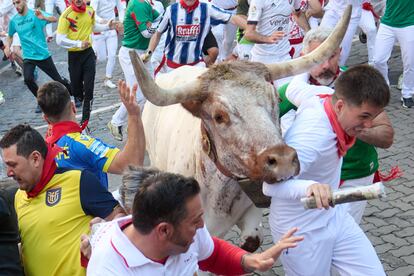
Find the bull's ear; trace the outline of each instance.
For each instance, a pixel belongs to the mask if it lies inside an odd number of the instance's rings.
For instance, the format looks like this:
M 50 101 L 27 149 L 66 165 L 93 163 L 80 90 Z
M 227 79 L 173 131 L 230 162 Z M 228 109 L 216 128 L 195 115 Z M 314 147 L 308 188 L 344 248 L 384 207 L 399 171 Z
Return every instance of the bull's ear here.
M 196 117 L 200 117 L 200 113 L 202 102 L 203 101 L 197 100 L 191 100 L 183 103 L 181 103 L 184 108 L 189 111 L 192 115 Z

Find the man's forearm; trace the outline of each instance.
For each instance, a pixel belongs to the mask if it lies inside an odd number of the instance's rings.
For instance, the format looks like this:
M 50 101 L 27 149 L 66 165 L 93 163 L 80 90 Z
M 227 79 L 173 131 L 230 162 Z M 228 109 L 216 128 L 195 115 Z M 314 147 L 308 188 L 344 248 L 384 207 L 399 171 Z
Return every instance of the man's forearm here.
M 245 30 L 247 27 L 247 18 L 240 15 L 233 15 L 230 20 L 230 22 L 242 29 Z
M 372 127 L 363 129 L 357 136 L 358 139 L 369 144 L 382 148 L 388 148 L 392 145 L 394 136 L 394 131 L 391 123 L 385 111 L 383 111 L 373 120 Z
M 260 34 L 257 31 L 253 30 L 247 30 L 245 33 L 244 37 L 251 42 L 259 44 L 263 44 L 267 43 L 268 37 Z
M 145 139 L 144 128 L 142 123 L 141 116 L 129 115 L 128 118 L 128 132 L 127 141 L 124 149 L 130 156 L 129 161 L 130 165 L 141 166 L 143 165 L 145 152 Z
M 296 16 L 294 17 L 296 21 L 299 26 L 303 31 L 308 32 L 310 30 L 310 26 L 308 20 L 306 18 L 305 13 L 301 12 L 295 13 Z
M 155 52 L 154 51 L 155 49 L 159 43 L 161 37 L 161 33 L 157 31 L 157 33 L 156 31 L 152 37 L 151 37 L 147 51 Z
M 373 127 L 371 128 L 363 129 L 359 135 L 358 134 L 357 138 L 364 142 L 380 148 L 385 148 L 383 149 L 389 148 L 392 144 L 393 142 L 394 132 L 392 127 L 387 125 L 382 125 L 380 126 Z
M 57 22 L 57 18 L 54 16 L 44 16 L 43 20 L 50 22 L 48 23 L 53 23 Z

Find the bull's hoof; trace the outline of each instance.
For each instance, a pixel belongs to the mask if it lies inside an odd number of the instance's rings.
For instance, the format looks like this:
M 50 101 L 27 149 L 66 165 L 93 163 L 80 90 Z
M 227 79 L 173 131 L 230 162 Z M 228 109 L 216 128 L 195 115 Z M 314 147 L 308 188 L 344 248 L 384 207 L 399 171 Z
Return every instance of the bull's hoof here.
M 245 241 L 241 246 L 242 249 L 247 251 L 248 252 L 252 253 L 256 251 L 259 247 L 261 243 L 260 238 L 257 236 L 251 237 L 253 236 L 248 236 Z

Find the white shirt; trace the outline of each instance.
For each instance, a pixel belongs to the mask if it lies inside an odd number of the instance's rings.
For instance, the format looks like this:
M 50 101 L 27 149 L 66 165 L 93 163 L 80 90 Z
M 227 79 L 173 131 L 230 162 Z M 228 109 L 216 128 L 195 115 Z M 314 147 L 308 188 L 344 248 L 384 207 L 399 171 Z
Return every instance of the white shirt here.
M 288 38 L 289 30 L 289 18 L 294 9 L 299 9 L 301 0 L 251 0 L 247 22 L 256 24 L 256 30 L 260 35 L 269 36 L 276 31 L 283 31 L 285 34 L 284 38 L 273 44 L 255 44 L 252 50 L 252 54 L 264 56 L 283 56 L 288 54 L 291 48 Z
M 0 32 L 3 31 L 7 32 L 8 30 L 8 25 L 12 17 L 16 14 L 17 14 L 17 11 L 14 6 L 12 0 L 0 0 Z
M 352 5 L 352 11 L 351 18 L 357 17 L 361 16 L 362 6 L 362 4 L 363 0 L 329 0 L 328 4 L 326 5 L 325 10 L 334 10 L 341 17 L 345 9 L 348 5 Z
M 337 139 L 335 134 L 323 107 L 323 100 L 316 96 L 309 97 L 309 93 L 303 93 L 303 89 L 309 89 L 312 87 L 317 90 L 312 94 L 328 94 L 329 88 L 325 87 L 322 92 L 321 87 L 308 85 L 305 81 L 299 81 L 296 77 L 289 85 L 287 89 L 287 95 L 289 99 L 295 99 L 294 104 L 301 102 L 297 111 L 295 121 L 291 127 L 286 133 L 284 139 L 286 143 L 297 151 L 300 164 L 300 172 L 298 176 L 293 179 L 279 183 L 271 184 L 264 183 L 263 188 L 264 194 L 272 197 L 270 212 L 269 222 L 272 232 L 284 233 L 289 229 L 293 227 L 299 227 L 299 232 L 303 232 L 308 231 L 326 226 L 331 218 L 337 212 L 344 212 L 342 206 L 337 206 L 328 210 L 305 210 L 299 199 L 305 197 L 307 188 L 314 183 L 322 183 L 331 185 L 332 190 L 337 190 L 339 185 L 342 159 L 338 154 Z M 300 99 L 299 93 L 307 98 L 306 100 Z
M 118 9 L 119 21 L 123 22 L 125 14 L 125 8 L 126 4 L 125 1 L 117 0 L 91 0 L 90 4 L 93 8 L 95 11 L 96 18 L 97 22 L 102 23 L 103 23 L 104 19 L 106 21 L 112 20 L 110 19 L 115 19 L 115 10 L 114 12 L 115 7 Z
M 230 9 L 238 6 L 238 1 L 236 0 L 211 0 L 212 3 L 216 6 L 223 9 Z
M 102 227 L 95 235 L 101 235 L 99 242 L 93 245 L 92 255 L 87 268 L 87 275 L 105 276 L 112 275 L 175 275 L 192 276 L 199 270 L 198 262 L 207 259 L 212 253 L 214 249 L 214 244 L 212 239 L 205 226 L 197 231 L 193 242 L 186 253 L 170 256 L 164 265 L 153 261 L 145 257 L 132 243 L 123 232 L 120 227 L 130 220 L 132 216 L 127 216 L 114 221 L 110 222 L 110 227 Z M 98 233 L 102 231 L 106 233 Z

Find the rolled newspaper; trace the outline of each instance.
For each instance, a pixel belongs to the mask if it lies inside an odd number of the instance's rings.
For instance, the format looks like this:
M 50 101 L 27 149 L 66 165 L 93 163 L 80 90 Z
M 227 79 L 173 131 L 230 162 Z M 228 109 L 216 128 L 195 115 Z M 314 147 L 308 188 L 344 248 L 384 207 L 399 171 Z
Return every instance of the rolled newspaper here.
M 336 191 L 332 193 L 332 200 L 330 200 L 329 205 L 333 208 L 336 204 L 340 204 L 358 201 L 369 200 L 373 199 L 384 198 L 386 195 L 385 191 L 384 186 L 381 182 L 377 182 L 370 185 L 341 189 Z M 313 209 L 317 208 L 315 199 L 313 196 L 311 197 L 302 198 L 301 201 L 305 209 Z

